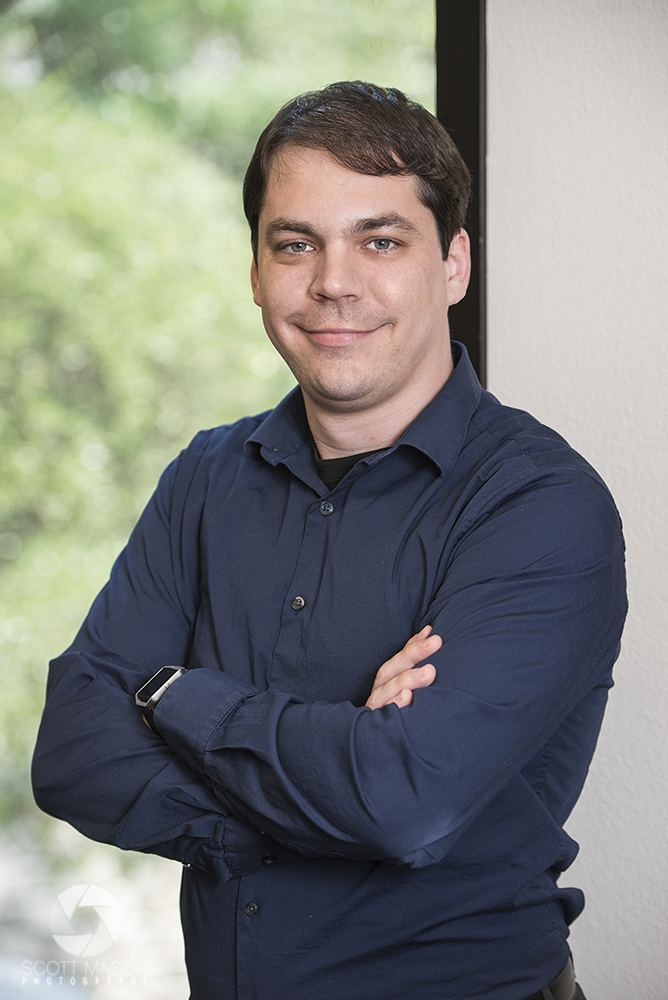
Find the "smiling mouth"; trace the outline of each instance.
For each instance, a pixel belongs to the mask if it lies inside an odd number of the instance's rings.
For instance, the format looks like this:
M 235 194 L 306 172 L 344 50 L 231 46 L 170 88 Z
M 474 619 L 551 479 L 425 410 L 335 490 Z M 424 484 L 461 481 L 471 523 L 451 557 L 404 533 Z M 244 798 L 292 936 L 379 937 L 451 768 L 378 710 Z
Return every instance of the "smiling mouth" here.
M 322 346 L 338 347 L 351 345 L 370 336 L 379 330 L 386 324 L 379 324 L 381 325 L 368 329 L 338 328 L 331 328 L 309 329 L 302 327 L 299 328 L 307 335 L 309 339 Z

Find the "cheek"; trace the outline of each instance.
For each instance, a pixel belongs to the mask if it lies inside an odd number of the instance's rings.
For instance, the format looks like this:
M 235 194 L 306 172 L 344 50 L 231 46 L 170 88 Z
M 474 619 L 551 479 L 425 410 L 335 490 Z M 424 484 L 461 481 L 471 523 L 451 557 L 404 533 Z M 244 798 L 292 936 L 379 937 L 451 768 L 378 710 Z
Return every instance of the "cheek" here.
M 412 325 L 425 310 L 426 304 L 430 295 L 430 290 L 421 273 L 416 272 L 410 282 L 401 282 L 393 283 L 385 288 L 381 301 L 396 322 Z
M 305 297 L 303 284 L 295 274 L 281 274 L 279 278 L 265 281 L 261 289 L 263 308 L 274 324 L 279 324 L 304 308 L 304 301 Z
M 382 285 L 385 295 L 397 304 L 415 308 L 419 308 L 426 298 L 433 294 L 433 282 L 434 276 L 432 270 L 417 263 L 413 263 L 408 267 L 397 269 L 396 273 L 388 273 L 385 277 Z

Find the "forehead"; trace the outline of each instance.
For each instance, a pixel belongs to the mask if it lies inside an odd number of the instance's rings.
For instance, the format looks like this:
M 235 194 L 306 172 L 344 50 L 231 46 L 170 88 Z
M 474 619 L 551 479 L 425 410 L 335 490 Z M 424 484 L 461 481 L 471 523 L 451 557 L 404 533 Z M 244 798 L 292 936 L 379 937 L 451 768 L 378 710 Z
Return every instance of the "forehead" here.
M 260 215 L 260 228 L 270 224 L 277 217 L 307 219 L 312 222 L 356 221 L 360 219 L 396 215 L 405 216 L 417 227 L 436 230 L 433 215 L 420 199 L 418 179 L 413 175 L 369 175 L 356 172 L 342 165 L 325 150 L 309 149 L 287 146 L 274 155 L 271 161 L 264 201 Z

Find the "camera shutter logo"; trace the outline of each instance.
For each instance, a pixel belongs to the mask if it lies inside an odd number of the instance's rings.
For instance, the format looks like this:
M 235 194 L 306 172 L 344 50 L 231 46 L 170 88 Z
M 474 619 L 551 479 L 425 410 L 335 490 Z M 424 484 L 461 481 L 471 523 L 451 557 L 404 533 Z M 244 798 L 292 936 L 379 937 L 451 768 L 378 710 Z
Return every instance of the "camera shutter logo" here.
M 121 927 L 121 914 L 119 906 L 109 892 L 95 885 L 82 884 L 70 887 L 62 892 L 52 906 L 50 914 L 50 927 L 54 941 L 65 951 L 74 955 L 87 957 L 99 954 L 108 949 L 118 937 Z M 81 912 L 88 909 L 88 913 Z

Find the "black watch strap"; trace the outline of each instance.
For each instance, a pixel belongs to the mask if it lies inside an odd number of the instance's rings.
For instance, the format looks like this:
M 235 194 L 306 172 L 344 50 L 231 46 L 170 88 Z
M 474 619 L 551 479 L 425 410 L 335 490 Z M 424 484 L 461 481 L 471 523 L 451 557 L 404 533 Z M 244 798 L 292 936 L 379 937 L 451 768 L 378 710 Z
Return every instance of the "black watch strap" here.
M 143 717 L 153 731 L 159 733 L 154 721 L 154 711 L 161 698 L 173 683 L 186 672 L 186 668 L 179 666 L 164 666 L 150 678 L 135 694 L 135 702 L 140 709 Z

